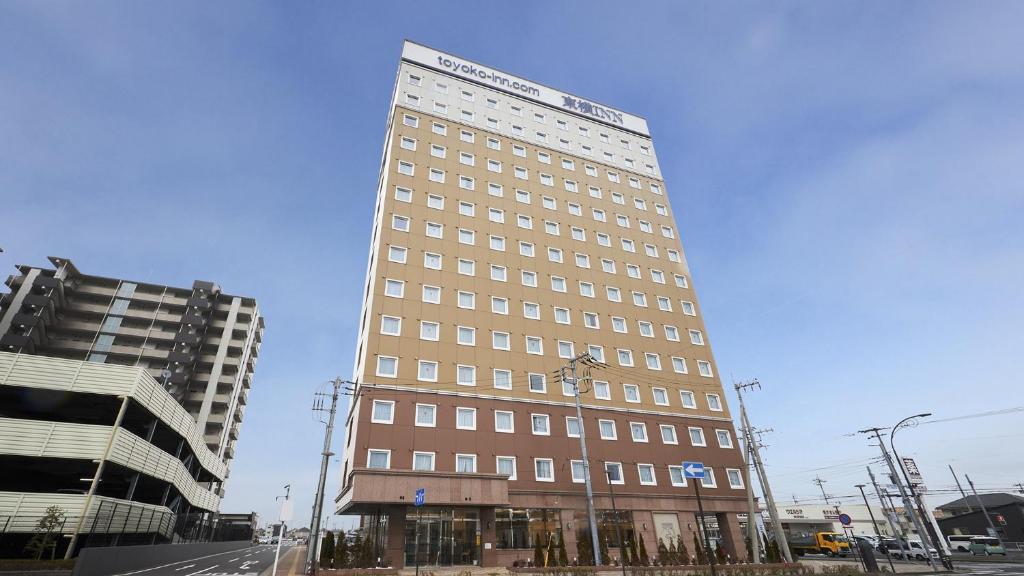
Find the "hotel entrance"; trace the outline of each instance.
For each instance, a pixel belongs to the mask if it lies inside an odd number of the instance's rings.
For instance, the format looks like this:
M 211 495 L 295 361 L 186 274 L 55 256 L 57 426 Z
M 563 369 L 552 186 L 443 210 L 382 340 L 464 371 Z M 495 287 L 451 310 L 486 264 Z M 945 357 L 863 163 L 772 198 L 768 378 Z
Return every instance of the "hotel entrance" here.
M 478 510 L 434 507 L 423 507 L 418 510 L 411 508 L 407 511 L 405 530 L 405 567 L 414 567 L 418 554 L 420 566 L 427 566 L 480 565 L 481 528 Z

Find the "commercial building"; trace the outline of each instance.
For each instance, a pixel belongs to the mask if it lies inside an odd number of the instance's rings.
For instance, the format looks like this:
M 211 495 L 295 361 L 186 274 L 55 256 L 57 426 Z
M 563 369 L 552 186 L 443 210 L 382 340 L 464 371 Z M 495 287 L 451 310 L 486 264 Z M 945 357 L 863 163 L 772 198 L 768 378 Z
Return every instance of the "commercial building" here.
M 69 259 L 51 257 L 52 269 L 18 265 L 19 274 L 6 279 L 11 293 L 0 295 L 0 351 L 82 360 L 95 363 L 145 368 L 194 419 L 206 445 L 226 463 L 234 458 L 234 449 L 244 415 L 263 332 L 263 321 L 254 298 L 225 295 L 215 283 L 198 281 L 189 289 L 82 274 Z
M 697 524 L 694 485 L 682 475 L 682 460 L 704 461 L 709 471 L 701 489 L 711 538 L 735 559 L 745 555 L 738 514 L 746 511 L 742 459 L 655 150 L 644 118 L 410 42 L 405 43 L 394 89 L 381 165 L 354 373 L 358 385 L 348 417 L 338 514 L 360 514 L 384 564 L 412 565 L 418 544 L 421 563 L 501 566 L 533 559 L 535 545 L 563 541 L 570 559 L 588 556 L 589 528 L 579 433 L 586 433 L 600 536 L 613 559 L 619 557 L 619 534 L 656 556 L 658 544 L 683 540 L 691 548 Z M 574 389 L 558 376 L 569 360 L 585 351 L 599 363 L 581 384 L 582 422 L 576 418 Z M 425 505 L 413 511 L 416 490 L 424 489 Z
M 817 504 L 811 505 L 794 504 L 779 506 L 777 512 L 784 531 L 790 536 L 795 536 L 818 532 L 842 532 L 849 530 L 854 535 L 876 536 L 879 532 L 882 536 L 894 536 L 887 512 L 878 507 L 869 508 L 861 504 L 829 506 Z M 839 513 L 850 515 L 851 523 L 846 528 L 839 520 Z M 898 531 L 904 525 L 894 518 Z M 902 517 L 902 507 L 895 512 Z M 901 532 L 901 536 L 910 532 Z
M 0 296 L 0 471 L 0 531 L 3 547 L 0 553 L 19 554 L 48 508 L 57 515 L 55 544 L 61 554 L 73 555 L 82 546 L 201 540 L 225 531 L 216 518 L 243 416 L 262 333 L 262 320 L 253 299 L 224 295 L 214 283 L 196 282 L 191 290 L 81 274 L 70 261 L 52 257 L 53 269 L 18 266 L 19 274 L 6 280 L 11 292 Z

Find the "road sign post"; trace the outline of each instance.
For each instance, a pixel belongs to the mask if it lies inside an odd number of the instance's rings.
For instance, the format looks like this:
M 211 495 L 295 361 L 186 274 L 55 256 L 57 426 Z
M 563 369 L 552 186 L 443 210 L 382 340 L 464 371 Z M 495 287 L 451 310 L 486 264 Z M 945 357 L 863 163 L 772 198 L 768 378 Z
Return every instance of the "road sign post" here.
M 417 515 L 414 541 L 415 557 L 415 572 L 416 576 L 419 576 L 419 548 L 418 544 L 419 534 L 419 530 L 421 515 L 421 511 L 422 507 L 425 502 L 425 488 L 421 488 L 416 490 L 414 504 L 417 511 Z
M 698 522 L 698 529 L 702 532 L 705 549 L 705 553 L 708 560 L 711 576 L 716 576 L 714 552 L 711 550 L 709 538 L 705 523 L 701 497 L 699 489 L 705 474 L 704 464 L 701 462 L 689 462 L 685 461 L 682 463 L 684 478 L 694 479 L 694 487 L 698 508 L 699 517 Z

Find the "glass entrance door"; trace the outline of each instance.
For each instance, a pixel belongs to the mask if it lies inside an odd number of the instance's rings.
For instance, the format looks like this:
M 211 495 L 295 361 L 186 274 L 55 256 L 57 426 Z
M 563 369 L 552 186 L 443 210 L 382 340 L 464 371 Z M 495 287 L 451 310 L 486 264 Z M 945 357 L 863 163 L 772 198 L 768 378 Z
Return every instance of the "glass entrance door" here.
M 478 565 L 480 550 L 480 525 L 478 511 L 446 508 L 422 508 L 418 512 L 413 509 L 409 510 L 406 521 L 405 534 L 405 566 L 414 566 L 418 558 L 420 566 Z

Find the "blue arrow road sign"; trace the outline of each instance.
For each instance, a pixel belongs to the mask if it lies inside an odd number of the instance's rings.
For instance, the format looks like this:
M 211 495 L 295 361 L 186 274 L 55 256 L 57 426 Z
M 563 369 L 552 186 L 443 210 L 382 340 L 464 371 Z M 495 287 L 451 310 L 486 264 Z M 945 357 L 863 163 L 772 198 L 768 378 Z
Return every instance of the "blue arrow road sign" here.
M 416 490 L 415 496 L 415 500 L 414 505 L 418 507 L 423 505 L 425 501 L 425 489 L 421 488 Z
M 685 479 L 686 478 L 704 479 L 704 464 L 701 462 L 690 462 L 684 461 L 682 464 Z

